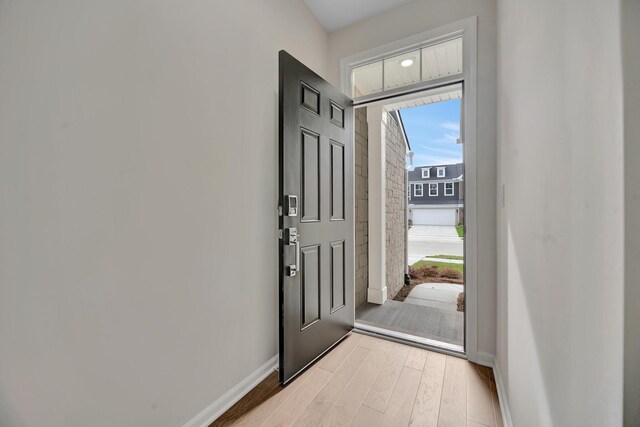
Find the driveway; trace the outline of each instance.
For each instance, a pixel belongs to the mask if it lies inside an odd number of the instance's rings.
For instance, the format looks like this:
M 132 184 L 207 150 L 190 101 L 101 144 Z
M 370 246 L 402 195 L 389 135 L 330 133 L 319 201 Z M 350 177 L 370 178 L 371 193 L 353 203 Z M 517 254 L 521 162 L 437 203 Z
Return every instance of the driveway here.
M 438 255 L 447 255 L 464 256 L 464 244 L 462 239 L 458 235 L 454 226 L 433 226 L 417 225 L 410 228 L 408 235 L 408 261 L 410 266 L 424 257 Z

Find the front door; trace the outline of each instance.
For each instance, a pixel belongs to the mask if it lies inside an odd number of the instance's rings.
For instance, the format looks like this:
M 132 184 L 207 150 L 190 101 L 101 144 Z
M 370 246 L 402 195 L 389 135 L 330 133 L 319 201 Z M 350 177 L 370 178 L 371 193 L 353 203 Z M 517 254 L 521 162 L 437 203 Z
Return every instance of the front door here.
M 279 333 L 280 381 L 286 383 L 339 341 L 354 327 L 354 274 L 353 143 L 353 109 L 351 100 L 285 51 L 279 51 L 279 133 L 279 190 L 281 207 L 279 256 L 280 266 L 280 329 Z

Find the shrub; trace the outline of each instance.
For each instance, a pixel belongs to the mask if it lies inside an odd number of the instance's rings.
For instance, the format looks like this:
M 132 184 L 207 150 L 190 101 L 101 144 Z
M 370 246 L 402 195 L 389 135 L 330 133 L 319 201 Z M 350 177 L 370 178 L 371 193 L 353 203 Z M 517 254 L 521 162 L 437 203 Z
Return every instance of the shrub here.
M 408 272 L 409 276 L 413 279 L 417 279 L 420 277 L 420 273 L 419 270 L 411 266 L 409 266 Z
M 423 277 L 437 277 L 438 275 L 438 267 L 436 266 L 420 266 L 419 269 L 420 275 Z
M 457 301 L 457 311 L 464 312 L 465 300 L 464 296 L 464 292 L 462 292 L 458 294 Z
M 457 280 L 461 278 L 461 276 L 460 272 L 454 269 L 446 268 L 448 269 L 444 269 L 440 274 L 440 278 L 441 277 L 452 279 L 456 279 Z

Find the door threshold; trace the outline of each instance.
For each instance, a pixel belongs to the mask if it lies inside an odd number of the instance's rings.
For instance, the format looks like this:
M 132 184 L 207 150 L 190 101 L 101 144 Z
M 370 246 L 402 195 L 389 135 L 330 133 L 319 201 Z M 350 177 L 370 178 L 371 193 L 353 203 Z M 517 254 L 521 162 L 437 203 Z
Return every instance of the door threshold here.
M 441 353 L 466 359 L 467 357 L 464 351 L 464 347 L 459 345 L 447 343 L 431 339 L 420 337 L 413 335 L 377 327 L 355 322 L 354 331 L 373 336 L 393 341 L 400 343 L 422 348 L 432 351 Z

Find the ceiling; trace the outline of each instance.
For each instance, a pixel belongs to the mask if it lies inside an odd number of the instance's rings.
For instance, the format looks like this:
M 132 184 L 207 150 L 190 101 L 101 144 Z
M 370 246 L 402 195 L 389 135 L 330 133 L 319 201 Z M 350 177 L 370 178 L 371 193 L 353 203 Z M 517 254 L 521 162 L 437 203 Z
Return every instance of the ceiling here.
M 306 3 L 326 31 L 332 32 L 367 18 L 388 10 L 410 1 L 411 0 L 305 0 Z

